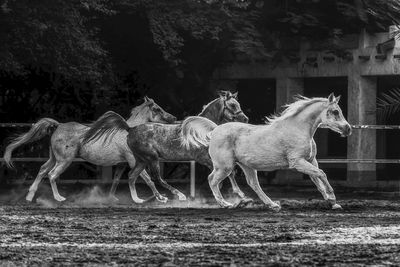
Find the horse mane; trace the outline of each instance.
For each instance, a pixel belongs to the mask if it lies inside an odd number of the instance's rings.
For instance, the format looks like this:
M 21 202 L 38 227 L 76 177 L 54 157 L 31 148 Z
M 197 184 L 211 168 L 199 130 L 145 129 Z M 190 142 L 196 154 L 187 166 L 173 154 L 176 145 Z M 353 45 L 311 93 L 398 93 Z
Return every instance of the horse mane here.
M 198 115 L 199 117 L 199 115 L 204 113 L 209 107 L 210 109 L 210 105 L 211 106 L 216 103 L 216 102 L 222 100 L 219 98 L 217 98 L 213 100 L 207 104 L 203 106 L 202 110 Z
M 309 98 L 299 95 L 298 95 L 294 97 L 295 101 L 293 103 L 285 105 L 284 107 L 285 107 L 284 111 L 279 114 L 276 114 L 271 116 L 267 116 L 266 119 L 266 124 L 272 124 L 276 122 L 281 121 L 294 116 L 301 112 L 311 105 L 318 102 L 324 102 L 328 101 L 327 98 Z
M 149 103 L 145 102 L 141 104 L 132 108 L 130 115 L 130 118 L 135 119 L 140 113 L 141 115 L 141 113 L 147 105 Z

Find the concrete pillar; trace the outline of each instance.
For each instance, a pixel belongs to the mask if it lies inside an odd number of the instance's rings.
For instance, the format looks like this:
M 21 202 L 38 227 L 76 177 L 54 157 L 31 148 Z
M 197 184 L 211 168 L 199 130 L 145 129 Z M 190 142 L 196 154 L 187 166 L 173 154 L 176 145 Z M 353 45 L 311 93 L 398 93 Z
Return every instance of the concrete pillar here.
M 282 106 L 288 103 L 293 102 L 293 96 L 298 95 L 298 94 L 303 95 L 304 91 L 304 80 L 301 78 L 293 78 L 281 77 L 276 79 L 276 111 L 278 112 L 282 111 Z M 303 174 L 296 171 L 286 170 L 279 170 L 275 178 L 272 182 L 274 184 L 280 184 L 289 185 L 300 184 L 304 183 L 303 178 Z
M 301 78 L 292 78 L 282 77 L 276 79 L 276 104 L 277 110 L 278 112 L 282 111 L 282 106 L 288 103 L 294 102 L 293 101 L 293 96 L 300 94 L 302 95 L 304 92 L 304 80 Z
M 348 76 L 348 114 L 347 118 L 350 124 L 376 124 L 376 106 L 377 78 L 375 77 L 362 76 L 353 73 Z M 372 159 L 376 158 L 376 131 L 368 129 L 361 130 L 359 129 L 354 129 L 352 135 L 348 137 L 347 154 L 348 159 Z M 376 164 L 348 164 L 348 173 L 347 182 L 352 186 L 374 186 L 376 179 Z

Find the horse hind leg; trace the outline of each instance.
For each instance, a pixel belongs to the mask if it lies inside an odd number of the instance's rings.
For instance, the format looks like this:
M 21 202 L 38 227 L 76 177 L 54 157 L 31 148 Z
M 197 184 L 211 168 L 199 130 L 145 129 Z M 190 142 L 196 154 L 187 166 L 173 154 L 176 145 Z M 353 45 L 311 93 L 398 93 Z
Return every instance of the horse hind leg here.
M 37 176 L 34 181 L 30 187 L 27 195 L 26 198 L 27 201 L 31 202 L 33 199 L 40 183 L 42 180 L 50 171 L 54 166 L 55 165 L 55 161 L 53 153 L 50 146 L 50 157 L 48 161 L 46 162 L 41 166 Z
M 223 197 L 220 191 L 220 187 L 219 186 L 222 181 L 230 174 L 233 168 L 215 168 L 214 166 L 214 169 L 210 175 L 209 174 L 208 179 L 209 185 L 216 200 L 220 206 L 225 207 L 233 207 L 233 204 L 226 201 Z
M 119 183 L 120 179 L 126 168 L 125 164 L 120 166 L 117 166 L 113 180 L 113 182 L 109 193 L 109 197 L 115 200 L 115 201 L 119 201 L 119 200 L 115 195 L 116 189 Z
M 235 194 L 239 196 L 240 200 L 240 202 L 236 204 L 236 207 L 242 207 L 247 205 L 248 204 L 253 202 L 253 199 L 247 197 L 239 187 L 236 181 L 235 176 L 236 173 L 235 168 L 229 176 L 228 176 L 232 186 L 233 192 Z
M 183 201 L 187 200 L 186 196 L 181 192 L 167 183 L 161 176 L 160 171 L 159 163 L 158 161 L 154 161 L 149 164 L 149 166 L 153 177 L 155 176 L 162 186 L 167 189 L 172 193 L 175 195 L 177 195 L 179 200 L 182 201 Z
M 65 171 L 65 170 L 71 163 L 71 161 L 61 161 L 63 162 L 58 161 L 57 162 L 53 169 L 49 172 L 48 176 L 49 176 L 50 183 L 52 190 L 54 199 L 55 199 L 60 202 L 65 201 L 65 197 L 62 197 L 59 193 L 58 188 L 56 183 L 56 179 L 60 176 L 61 173 Z
M 239 165 L 242 169 L 246 177 L 246 180 L 249 185 L 256 193 L 263 202 L 265 204 L 273 209 L 273 210 L 278 211 L 281 209 L 280 205 L 272 201 L 263 191 L 259 183 L 257 175 L 257 171 L 244 165 L 240 164 Z
M 166 203 L 168 200 L 168 198 L 160 194 L 156 188 L 154 183 L 148 173 L 144 170 L 145 171 L 142 171 L 140 175 L 142 178 L 151 189 L 153 193 L 157 200 L 163 203 Z
M 134 202 L 140 204 L 146 201 L 142 200 L 144 199 L 139 198 L 137 193 L 135 184 L 137 179 L 138 178 L 140 173 L 144 170 L 145 166 L 143 163 L 137 162 L 136 164 L 131 170 L 128 175 L 129 176 L 129 180 L 128 180 L 131 197 Z

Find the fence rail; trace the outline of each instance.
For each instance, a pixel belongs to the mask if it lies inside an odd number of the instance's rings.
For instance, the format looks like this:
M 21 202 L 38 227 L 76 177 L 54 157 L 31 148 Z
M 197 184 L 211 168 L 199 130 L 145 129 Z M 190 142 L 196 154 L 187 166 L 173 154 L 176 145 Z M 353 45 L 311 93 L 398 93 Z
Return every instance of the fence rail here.
M 352 125 L 350 126 L 354 129 L 365 129 L 384 130 L 398 130 L 400 129 L 400 125 Z M 29 127 L 35 124 L 33 123 L 0 123 L 0 128 L 17 128 L 21 127 L 21 128 L 25 127 Z M 323 128 L 327 128 L 325 127 L 320 127 Z
M 322 158 L 324 159 L 317 159 L 318 163 L 331 164 L 337 163 L 339 164 L 354 163 L 375 164 L 400 164 L 400 159 L 328 159 Z M 20 158 L 12 158 L 13 163 L 14 162 L 44 162 L 48 160 L 48 158 L 30 157 L 22 157 Z M 196 161 L 170 161 L 162 160 L 159 162 L 166 163 L 192 163 Z M 77 158 L 76 158 L 72 161 L 75 162 L 86 162 L 85 160 Z M 0 163 L 6 161 L 2 158 L 0 158 Z

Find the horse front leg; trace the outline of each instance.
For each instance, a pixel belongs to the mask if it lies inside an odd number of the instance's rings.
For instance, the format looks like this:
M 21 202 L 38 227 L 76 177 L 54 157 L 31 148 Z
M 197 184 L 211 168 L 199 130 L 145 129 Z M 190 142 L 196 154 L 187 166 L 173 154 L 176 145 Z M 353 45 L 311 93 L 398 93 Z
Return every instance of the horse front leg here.
M 290 164 L 290 168 L 293 168 L 302 173 L 309 175 L 311 179 L 317 187 L 323 196 L 324 199 L 330 203 L 333 209 L 339 209 L 342 207 L 336 203 L 336 197 L 334 191 L 329 182 L 325 173 L 320 169 L 319 170 L 318 164 L 315 157 L 311 163 L 304 159 L 296 159 Z

